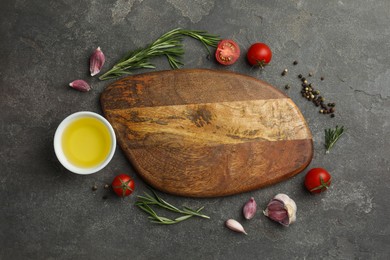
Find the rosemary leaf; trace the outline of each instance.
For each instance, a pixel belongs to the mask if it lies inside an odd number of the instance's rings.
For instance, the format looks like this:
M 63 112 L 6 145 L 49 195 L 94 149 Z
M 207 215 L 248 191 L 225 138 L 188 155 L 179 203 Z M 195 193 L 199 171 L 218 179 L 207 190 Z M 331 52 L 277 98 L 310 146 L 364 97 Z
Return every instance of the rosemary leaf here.
M 210 34 L 205 31 L 193 30 L 187 30 L 179 28 L 176 28 L 164 34 L 152 43 L 144 48 L 141 48 L 134 51 L 130 51 L 109 70 L 99 77 L 100 80 L 105 80 L 120 77 L 124 75 L 131 74 L 133 70 L 140 69 L 152 69 L 156 67 L 154 65 L 150 60 L 155 57 L 161 56 L 165 56 L 173 69 L 177 69 L 184 64 L 181 61 L 184 54 L 184 50 L 182 44 L 183 36 L 187 36 L 195 39 L 201 42 L 210 56 L 210 51 L 208 47 L 216 47 L 221 38 L 218 36 Z
M 161 198 L 152 190 L 153 197 L 147 193 L 143 196 L 137 196 L 138 198 L 137 202 L 134 204 L 149 215 L 148 219 L 150 219 L 152 223 L 165 224 L 165 225 L 170 224 L 175 224 L 188 219 L 191 217 L 195 216 L 208 219 L 211 217 L 209 217 L 200 213 L 200 212 L 205 207 L 202 207 L 196 210 L 187 207 L 183 207 L 183 209 L 180 209 L 164 200 Z M 157 213 L 151 208 L 151 204 L 165 209 L 172 212 L 183 215 L 172 220 L 162 216 L 157 215 Z
M 330 129 L 325 129 L 325 143 L 326 153 L 329 153 L 330 150 L 344 133 L 344 128 L 343 126 L 339 127 L 337 125 L 335 129 L 328 128 Z
M 194 211 L 192 209 L 185 207 L 184 208 L 183 213 L 185 213 L 200 217 L 208 219 L 210 219 L 210 217 L 199 213 L 204 207 L 199 208 L 198 210 Z
M 175 218 L 175 222 L 180 222 L 188 219 L 189 218 L 194 217 L 191 215 L 185 215 L 177 218 Z

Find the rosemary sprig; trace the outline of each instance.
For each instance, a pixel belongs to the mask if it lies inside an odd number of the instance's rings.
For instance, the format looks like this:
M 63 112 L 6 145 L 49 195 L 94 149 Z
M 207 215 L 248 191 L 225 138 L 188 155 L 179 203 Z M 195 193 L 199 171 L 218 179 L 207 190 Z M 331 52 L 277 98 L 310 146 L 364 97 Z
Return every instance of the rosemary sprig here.
M 211 217 L 201 214 L 200 211 L 205 207 L 202 207 L 196 210 L 191 209 L 187 207 L 180 209 L 169 203 L 161 198 L 152 190 L 153 196 L 145 192 L 145 196 L 138 196 L 138 201 L 134 204 L 151 216 L 147 217 L 150 219 L 152 223 L 165 224 L 165 225 L 174 224 L 181 222 L 195 216 L 208 219 Z M 182 216 L 172 219 L 160 216 L 150 207 L 153 205 L 155 205 L 170 211 L 177 213 L 182 214 Z
M 330 150 L 343 134 L 344 132 L 344 128 L 343 126 L 339 127 L 337 125 L 335 129 L 328 128 L 330 129 L 325 129 L 325 143 L 326 153 L 329 153 Z
M 132 70 L 144 68 L 155 68 L 154 64 L 150 62 L 151 59 L 158 56 L 166 56 L 170 65 L 174 69 L 178 69 L 182 64 L 181 59 L 184 54 L 184 50 L 182 44 L 183 36 L 188 36 L 198 40 L 202 43 L 210 55 L 210 52 L 207 46 L 216 47 L 221 37 L 210 34 L 205 31 L 193 30 L 187 30 L 179 28 L 176 28 L 162 35 L 155 41 L 146 47 L 130 52 L 108 71 L 99 77 L 100 80 L 105 80 L 119 77 L 127 74 L 131 74 Z

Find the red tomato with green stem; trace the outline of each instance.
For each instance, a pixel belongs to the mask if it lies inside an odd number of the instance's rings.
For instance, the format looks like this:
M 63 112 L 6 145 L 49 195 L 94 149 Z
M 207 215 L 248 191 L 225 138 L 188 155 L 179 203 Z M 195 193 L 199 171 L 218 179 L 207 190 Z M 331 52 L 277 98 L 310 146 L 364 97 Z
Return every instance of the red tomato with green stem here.
M 251 45 L 247 53 L 247 59 L 250 64 L 254 66 L 263 67 L 269 64 L 272 58 L 272 52 L 268 45 L 267 45 L 263 43 L 256 43 L 252 45 Z
M 306 174 L 304 183 L 306 188 L 312 193 L 320 193 L 327 190 L 330 186 L 331 182 L 331 176 L 325 169 L 321 168 L 313 168 Z
M 113 190 L 118 196 L 123 197 L 129 196 L 134 190 L 135 184 L 133 179 L 129 176 L 125 174 L 118 174 L 114 179 L 111 185 Z
M 240 55 L 240 49 L 237 43 L 232 40 L 228 39 L 224 39 L 219 42 L 215 53 L 215 57 L 218 62 L 219 63 L 223 65 L 230 65 L 236 62 Z

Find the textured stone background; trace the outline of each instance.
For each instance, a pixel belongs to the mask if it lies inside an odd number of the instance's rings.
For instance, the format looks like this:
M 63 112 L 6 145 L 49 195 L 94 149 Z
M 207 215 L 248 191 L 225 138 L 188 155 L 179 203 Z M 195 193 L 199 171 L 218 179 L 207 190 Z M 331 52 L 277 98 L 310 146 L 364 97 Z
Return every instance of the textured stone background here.
M 319 259 L 386 259 L 390 254 L 389 195 L 390 189 L 390 51 L 390 1 L 342 0 L 237 1 L 125 0 L 52 1 L 2 0 L 0 4 L 0 205 L 0 259 Z M 274 53 L 272 64 L 262 72 L 249 67 L 242 56 L 235 66 L 222 67 L 210 60 L 198 42 L 185 39 L 185 68 L 210 68 L 240 72 L 269 82 L 284 91 L 283 86 L 288 82 L 292 87 L 287 93 L 303 111 L 314 137 L 315 154 L 310 167 L 324 167 L 333 174 L 333 187 L 321 196 L 311 196 L 302 187 L 304 173 L 277 185 L 240 195 L 213 199 L 194 199 L 161 195 L 173 203 L 192 207 L 205 206 L 204 212 L 211 216 L 210 220 L 193 219 L 175 226 L 161 226 L 150 224 L 145 215 L 134 206 L 135 196 L 120 200 L 110 193 L 107 200 L 101 200 L 106 192 L 101 187 L 121 171 L 134 175 L 137 185 L 136 196 L 146 190 L 145 184 L 139 179 L 119 148 L 109 166 L 97 174 L 85 177 L 69 173 L 57 162 L 52 145 L 54 132 L 61 120 L 73 112 L 87 110 L 101 113 L 98 97 L 108 83 L 88 76 L 88 57 L 95 48 L 100 45 L 107 57 L 106 70 L 127 51 L 143 46 L 174 27 L 201 29 L 238 41 L 243 52 L 255 41 L 268 42 Z M 298 207 L 298 222 L 286 229 L 266 219 L 260 212 L 251 222 L 242 220 L 241 207 L 250 196 L 254 196 L 260 208 L 264 208 L 270 198 L 280 192 L 287 193 L 296 200 Z M 337 116 L 333 119 L 319 114 L 312 104 L 301 98 L 296 74 L 314 72 L 313 80 L 328 100 L 337 102 Z M 324 128 L 334 127 L 337 123 L 349 129 L 329 155 L 324 155 Z M 222 226 L 227 217 L 241 220 L 250 235 L 245 236 L 231 232 Z M 77 78 L 87 79 L 93 86 L 93 92 L 81 93 L 70 89 L 67 84 Z M 156 59 L 159 70 L 170 68 L 164 59 Z M 286 67 L 291 70 L 286 77 L 281 77 L 280 72 Z M 97 192 L 90 191 L 94 184 L 100 185 Z M 299 60 L 298 66 L 291 66 L 293 60 Z M 320 83 L 319 76 L 326 79 Z

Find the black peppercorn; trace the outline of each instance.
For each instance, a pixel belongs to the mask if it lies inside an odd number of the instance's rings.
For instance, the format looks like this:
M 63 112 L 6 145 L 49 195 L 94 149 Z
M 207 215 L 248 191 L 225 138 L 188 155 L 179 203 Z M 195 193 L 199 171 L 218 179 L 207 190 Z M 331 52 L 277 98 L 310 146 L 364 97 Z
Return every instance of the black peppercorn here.
M 299 62 L 295 60 L 293 63 L 293 65 L 297 65 L 298 63 Z
M 301 79 L 303 77 L 302 74 L 299 74 L 298 77 L 299 78 Z
M 285 86 L 285 89 L 289 89 L 290 87 L 287 83 Z
M 323 77 L 320 78 L 322 82 L 324 79 L 324 77 Z
M 98 188 L 95 184 L 92 188 L 92 191 L 96 191 Z
M 336 115 L 332 113 L 330 116 L 332 117 L 330 118 L 334 118 L 335 116 Z
M 281 74 L 283 76 L 285 76 L 287 74 L 288 70 L 286 69 L 285 68 Z
M 313 75 L 311 72 L 307 75 L 310 77 Z

